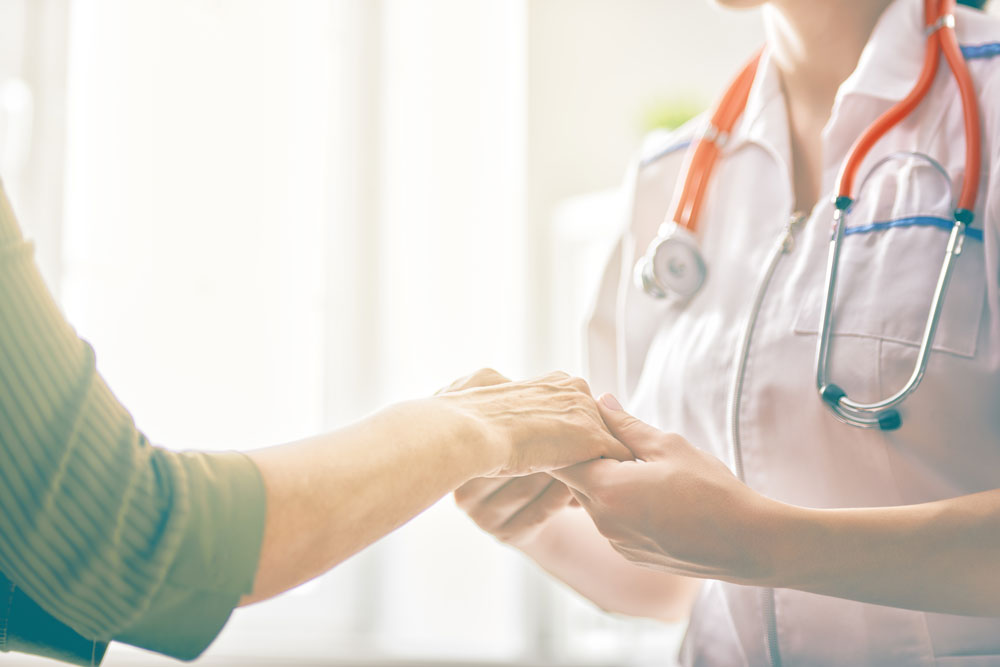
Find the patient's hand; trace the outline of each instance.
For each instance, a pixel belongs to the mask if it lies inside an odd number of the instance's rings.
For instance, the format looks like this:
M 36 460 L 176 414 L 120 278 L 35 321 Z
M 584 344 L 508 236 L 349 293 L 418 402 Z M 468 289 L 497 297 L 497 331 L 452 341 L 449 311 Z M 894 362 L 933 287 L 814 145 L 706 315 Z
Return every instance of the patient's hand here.
M 456 409 L 472 417 L 497 457 L 497 464 L 488 476 L 499 477 L 520 476 L 562 468 L 580 462 L 600 458 L 633 459 L 631 452 L 611 435 L 603 421 L 586 382 L 563 373 L 555 373 L 524 382 L 512 382 L 494 370 L 484 370 L 462 379 L 438 393 L 437 399 L 448 402 Z
M 517 547 L 523 547 L 539 534 L 547 521 L 570 504 L 576 504 L 567 486 L 544 473 L 536 473 L 527 476 L 508 478 L 479 478 L 471 480 L 455 491 L 454 497 L 459 508 L 466 512 L 480 528 L 504 542 Z M 503 384 L 511 381 L 501 374 L 490 369 L 486 369 L 455 381 L 439 393 Z

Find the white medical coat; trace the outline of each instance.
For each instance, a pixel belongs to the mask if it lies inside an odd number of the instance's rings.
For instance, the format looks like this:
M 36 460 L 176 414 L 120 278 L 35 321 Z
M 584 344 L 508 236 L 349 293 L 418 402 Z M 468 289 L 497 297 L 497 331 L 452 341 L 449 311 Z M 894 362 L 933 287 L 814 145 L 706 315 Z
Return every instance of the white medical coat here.
M 815 361 L 835 180 L 851 144 L 877 116 L 906 95 L 919 76 L 925 48 L 922 0 L 896 0 L 881 17 L 853 75 L 841 87 L 823 137 L 823 197 L 796 235 L 793 249 L 782 255 L 765 293 L 749 350 L 736 421 L 746 482 L 757 491 L 783 502 L 818 508 L 868 507 L 922 503 L 1000 487 L 1000 168 L 994 168 L 1000 158 L 1000 20 L 959 7 L 956 30 L 979 93 L 984 138 L 982 183 L 973 228 L 955 268 L 925 378 L 919 388 L 901 407 L 902 427 L 894 432 L 862 430 L 839 423 L 820 400 L 815 385 Z M 742 331 L 770 255 L 783 234 L 793 206 L 788 121 L 776 67 L 765 52 L 746 109 L 714 170 L 697 231 L 709 271 L 703 290 L 687 303 L 657 301 L 635 286 L 632 269 L 665 219 L 684 154 L 698 122 L 650 142 L 628 179 L 629 205 L 621 240 L 605 270 L 588 329 L 589 376 L 595 391 L 615 391 L 637 416 L 662 429 L 678 433 L 732 465 L 734 440 L 728 414 Z M 781 665 L 1000 665 L 1000 620 L 902 610 L 784 589 L 767 591 L 711 581 L 700 593 L 682 651 L 682 663 L 693 665 L 768 664 L 768 631 L 773 625 Z M 921 202 L 941 189 L 928 170 L 917 170 L 911 180 L 874 188 L 874 218 L 847 224 L 881 223 L 845 237 L 836 302 L 831 378 L 857 400 L 873 400 L 895 393 L 911 373 L 949 233 L 925 222 L 940 202 Z M 959 189 L 964 175 L 964 130 L 957 86 L 944 62 L 930 93 L 918 110 L 879 142 L 860 169 L 858 181 L 878 159 L 895 150 L 920 151 L 941 162 Z

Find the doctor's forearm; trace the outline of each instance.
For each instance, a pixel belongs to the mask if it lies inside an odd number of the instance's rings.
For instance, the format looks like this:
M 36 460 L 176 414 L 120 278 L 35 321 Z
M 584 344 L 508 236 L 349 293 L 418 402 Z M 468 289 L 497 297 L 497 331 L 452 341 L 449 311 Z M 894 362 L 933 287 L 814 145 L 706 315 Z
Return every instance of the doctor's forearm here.
M 885 508 L 822 510 L 789 508 L 789 542 L 781 546 L 775 561 L 775 580 L 772 585 L 884 605 L 944 613 L 990 616 L 1000 615 L 1000 578 L 996 573 L 1000 558 L 1000 490 L 996 490 L 925 504 Z
M 392 406 L 353 425 L 309 440 L 250 453 L 262 474 L 266 489 L 267 515 L 254 591 L 240 602 L 244 605 L 266 599 L 318 576 L 412 518 L 471 477 L 488 472 L 495 463 L 475 427 L 436 398 Z
M 544 569 L 606 612 L 676 623 L 688 616 L 701 585 L 701 580 L 650 569 L 630 562 L 617 552 L 597 530 L 592 521 L 582 509 L 568 508 L 549 520 L 543 530 L 528 543 L 515 545 L 534 560 Z

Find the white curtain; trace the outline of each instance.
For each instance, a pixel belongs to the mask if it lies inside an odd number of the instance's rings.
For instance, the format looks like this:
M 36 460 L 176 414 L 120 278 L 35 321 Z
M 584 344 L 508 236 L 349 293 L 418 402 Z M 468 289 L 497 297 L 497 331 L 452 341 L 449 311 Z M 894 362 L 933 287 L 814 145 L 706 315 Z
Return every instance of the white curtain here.
M 560 205 L 569 195 L 614 185 L 639 139 L 641 107 L 679 81 L 700 100 L 760 38 L 749 18 L 722 18 L 703 5 L 673 0 L 80 0 L 0 0 L 0 84 L 16 79 L 34 102 L 35 128 L 0 134 L 5 173 L 29 233 L 37 239 L 48 277 L 73 324 L 97 349 L 99 369 L 153 442 L 176 448 L 246 449 L 287 441 L 345 423 L 389 402 L 424 395 L 477 367 L 490 365 L 516 377 L 574 365 L 579 318 L 609 241 L 614 198 L 604 193 Z M 447 499 L 396 533 L 319 580 L 271 602 L 238 612 L 205 657 L 205 664 L 285 664 L 369 658 L 593 664 L 669 664 L 680 629 L 610 617 L 597 611 L 480 532 Z M 684 22 L 729 33 L 726 54 L 700 67 L 670 68 L 691 32 Z M 165 660 L 114 646 L 107 665 L 168 664 Z M 21 138 L 45 164 L 12 168 Z M 0 121 L 12 119 L 19 93 L 0 87 Z M 640 58 L 663 66 L 633 67 Z
M 99 368 L 154 442 L 181 448 L 246 448 L 287 441 L 357 417 L 388 401 L 423 395 L 484 363 L 517 372 L 523 345 L 521 303 L 523 253 L 520 78 L 523 7 L 512 1 L 351 2 L 248 0 L 78 0 L 71 13 L 69 127 L 63 301 L 71 319 L 98 350 Z M 522 629 L 523 569 L 516 559 L 481 536 L 447 503 L 335 574 L 273 603 L 237 613 L 212 653 L 222 655 L 323 656 L 368 653 L 509 658 L 526 652 Z

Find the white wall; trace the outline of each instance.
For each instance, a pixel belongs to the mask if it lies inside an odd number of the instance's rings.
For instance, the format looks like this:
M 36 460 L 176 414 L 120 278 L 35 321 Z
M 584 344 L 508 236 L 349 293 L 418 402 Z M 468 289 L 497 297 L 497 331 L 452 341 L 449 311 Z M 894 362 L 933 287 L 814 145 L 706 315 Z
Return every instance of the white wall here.
M 523 5 L 507 0 L 337 0 L 217 0 L 77 0 L 73 7 L 64 300 L 70 318 L 98 352 L 98 367 L 153 442 L 176 448 L 245 449 L 287 440 L 352 420 L 386 402 L 424 395 L 486 363 L 521 372 L 524 262 L 523 188 L 525 41 Z M 238 611 L 210 653 L 215 657 L 269 656 L 272 661 L 360 654 L 510 659 L 531 653 L 525 626 L 524 564 L 478 531 L 446 501 L 326 578 L 268 604 Z M 134 654 L 116 646 L 109 664 L 127 664 Z
M 53 286 L 60 281 L 61 228 L 63 212 L 63 186 L 65 153 L 68 10 L 68 0 L 0 0 L 0 172 L 10 197 L 22 216 L 24 226 L 37 241 L 35 255 L 44 276 Z
M 529 3 L 529 122 L 527 171 L 530 244 L 540 255 L 531 267 L 537 272 L 535 284 L 579 284 L 580 276 L 567 277 L 570 266 L 559 268 L 561 248 L 554 246 L 553 223 L 557 206 L 567 197 L 617 186 L 642 137 L 644 117 L 651 107 L 678 99 L 708 105 L 735 70 L 764 41 L 758 11 L 724 11 L 709 0 L 535 0 Z M 544 332 L 547 345 L 534 350 L 533 368 L 540 369 L 554 364 L 567 367 L 576 363 L 572 346 L 565 342 L 579 335 L 569 317 L 551 312 L 554 295 L 537 292 L 531 294 L 531 332 Z M 591 250 L 593 258 L 604 253 Z M 584 275 L 583 285 L 593 283 Z M 564 273 L 552 275 L 553 267 Z

